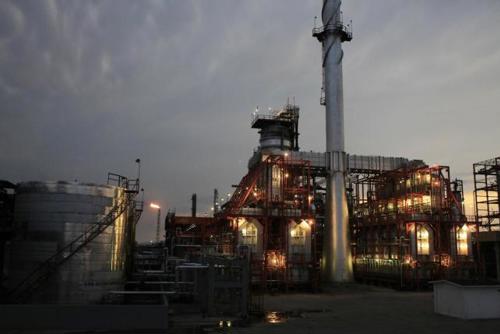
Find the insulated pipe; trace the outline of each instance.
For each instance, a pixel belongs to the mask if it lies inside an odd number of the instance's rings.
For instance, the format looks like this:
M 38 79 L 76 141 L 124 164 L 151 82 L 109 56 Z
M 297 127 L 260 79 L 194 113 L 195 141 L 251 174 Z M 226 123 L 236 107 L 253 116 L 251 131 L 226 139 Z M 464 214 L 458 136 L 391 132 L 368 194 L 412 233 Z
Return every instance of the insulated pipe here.
M 322 42 L 325 103 L 326 107 L 326 150 L 329 163 L 329 170 L 327 180 L 327 192 L 326 221 L 323 240 L 322 279 L 325 283 L 342 283 L 349 282 L 353 280 L 349 229 L 348 224 L 348 213 L 345 182 L 346 168 L 346 157 L 344 143 L 343 88 L 342 67 L 343 50 L 341 46 L 342 40 L 350 40 L 350 34 L 342 24 L 340 8 L 341 0 L 324 0 L 322 14 L 323 28 L 312 33 Z

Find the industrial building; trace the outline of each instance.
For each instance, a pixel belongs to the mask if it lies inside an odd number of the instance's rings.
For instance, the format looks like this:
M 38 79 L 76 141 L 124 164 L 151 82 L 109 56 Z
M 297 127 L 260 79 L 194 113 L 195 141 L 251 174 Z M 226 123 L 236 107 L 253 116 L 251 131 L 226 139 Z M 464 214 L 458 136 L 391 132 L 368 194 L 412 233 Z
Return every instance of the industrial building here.
M 400 288 L 422 288 L 430 281 L 443 278 L 456 279 L 471 279 L 479 275 L 478 255 L 478 225 L 476 217 L 466 217 L 464 213 L 463 184 L 461 180 L 453 180 L 448 166 L 428 166 L 424 161 L 397 157 L 365 156 L 347 154 L 344 149 L 341 43 L 352 40 L 351 24 L 344 24 L 339 1 L 324 1 L 322 13 L 323 27 L 314 27 L 312 35 L 322 43 L 323 84 L 320 101 L 326 108 L 326 152 L 308 152 L 299 150 L 299 107 L 289 101 L 281 108 L 262 112 L 257 109 L 252 116 L 251 128 L 259 130 L 259 145 L 249 160 L 247 173 L 236 186 L 229 201 L 219 208 L 214 198 L 215 218 L 178 217 L 167 222 L 167 237 L 171 255 L 180 247 L 195 252 L 210 251 L 226 255 L 244 255 L 250 258 L 252 284 L 266 288 L 286 288 L 303 286 L 315 289 L 322 284 L 345 283 L 354 280 L 384 282 Z
M 254 112 L 251 127 L 259 130 L 259 146 L 249 160 L 247 173 L 236 186 L 231 198 L 214 217 L 177 217 L 167 223 L 174 238 L 170 238 L 171 248 L 180 247 L 199 251 L 209 249 L 226 255 L 247 254 L 251 260 L 251 281 L 255 286 L 291 288 L 299 286 L 317 288 L 321 285 L 321 267 L 325 242 L 327 194 L 326 187 L 331 158 L 325 153 L 299 151 L 298 129 L 299 107 L 288 103 L 282 107 L 265 114 Z M 464 215 L 462 181 L 451 180 L 449 166 L 429 166 L 420 160 L 390 157 L 346 155 L 346 196 L 348 204 L 352 259 L 355 277 L 360 280 L 387 282 L 399 287 L 413 288 L 422 287 L 429 281 L 440 278 L 473 278 L 478 269 L 475 263 L 477 223 Z
M 474 258 L 477 254 L 477 224 L 473 218 L 468 220 L 464 214 L 462 181 L 458 180 L 451 181 L 449 166 L 429 166 L 419 163 L 402 167 L 395 170 L 377 174 L 349 174 L 350 183 L 348 195 L 349 199 L 351 233 L 353 244 L 353 261 L 355 277 L 365 281 L 374 280 L 395 283 L 401 287 L 419 287 L 432 280 L 445 278 L 456 279 L 470 279 L 476 277 L 478 268 Z
M 449 166 L 427 164 L 421 159 L 345 153 L 343 114 L 342 69 L 343 53 L 341 43 L 352 40 L 352 26 L 344 24 L 338 0 L 324 0 L 322 13 L 323 27 L 314 27 L 312 34 L 322 45 L 323 85 L 319 102 L 326 108 L 326 152 L 303 151 L 299 144 L 300 106 L 288 100 L 281 108 L 253 112 L 250 126 L 259 133 L 258 145 L 248 160 L 248 171 L 234 187 L 226 203 L 219 202 L 217 189 L 214 193 L 213 217 L 197 216 L 196 193 L 192 197 L 191 216 L 177 214 L 171 209 L 166 215 L 163 236 L 160 229 L 160 206 L 152 205 L 158 212 L 155 242 L 137 245 L 134 232 L 143 210 L 139 178 L 129 178 L 109 172 L 106 184 L 41 181 L 14 183 L 0 180 L 0 240 L 1 298 L 4 303 L 82 304 L 157 304 L 173 308 L 179 304 L 180 313 L 198 312 L 205 316 L 233 314 L 244 318 L 259 302 L 252 299 L 251 292 L 297 289 L 317 291 L 326 286 L 349 284 L 355 281 L 388 284 L 399 289 L 418 289 L 428 287 L 431 281 L 443 279 L 455 280 L 500 279 L 500 157 L 473 164 L 475 206 L 476 216 L 465 216 L 463 181 L 453 178 Z

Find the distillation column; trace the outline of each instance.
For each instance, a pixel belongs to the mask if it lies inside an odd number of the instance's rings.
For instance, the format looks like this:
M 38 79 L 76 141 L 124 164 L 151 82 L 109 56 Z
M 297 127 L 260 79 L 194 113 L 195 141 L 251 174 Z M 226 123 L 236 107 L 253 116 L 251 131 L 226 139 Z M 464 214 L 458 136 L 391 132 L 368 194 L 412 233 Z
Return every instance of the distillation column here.
M 346 155 L 344 149 L 343 83 L 342 72 L 342 63 L 343 53 L 341 45 L 342 41 L 350 41 L 352 37 L 349 27 L 344 26 L 340 9 L 341 0 L 323 0 L 322 16 L 323 28 L 314 28 L 313 35 L 322 43 L 323 63 L 323 85 L 324 95 L 321 100 L 326 107 L 326 150 L 329 161 L 329 168 L 327 180 L 327 188 L 326 223 L 323 241 L 322 279 L 326 283 L 343 283 L 352 281 L 352 263 L 348 222 L 348 213 L 345 184 L 346 164 Z

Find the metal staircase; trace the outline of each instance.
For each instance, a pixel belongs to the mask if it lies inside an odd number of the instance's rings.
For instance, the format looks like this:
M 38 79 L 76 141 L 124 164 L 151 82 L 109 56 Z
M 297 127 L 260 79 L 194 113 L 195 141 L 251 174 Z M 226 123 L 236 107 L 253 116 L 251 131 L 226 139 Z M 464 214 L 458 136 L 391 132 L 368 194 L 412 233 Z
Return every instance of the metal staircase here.
M 102 218 L 88 227 L 85 232 L 63 247 L 33 270 L 30 274 L 8 293 L 8 300 L 13 303 L 22 303 L 28 300 L 37 289 L 54 273 L 58 270 L 58 268 L 70 259 L 78 252 L 92 241 L 110 226 L 124 213 L 130 209 L 134 210 L 132 217 L 134 219 L 133 224 L 136 224 L 142 211 L 142 207 L 138 210 L 135 198 L 139 190 L 139 186 L 138 182 L 131 182 L 125 178 L 126 182 L 119 185 L 125 188 L 125 197 L 119 202 Z
M 269 160 L 269 156 L 267 159 L 261 162 L 255 167 L 248 172 L 241 180 L 233 194 L 230 200 L 224 209 L 221 215 L 226 216 L 234 215 L 238 214 L 238 210 L 244 205 L 248 197 L 253 190 L 259 177 L 267 165 Z

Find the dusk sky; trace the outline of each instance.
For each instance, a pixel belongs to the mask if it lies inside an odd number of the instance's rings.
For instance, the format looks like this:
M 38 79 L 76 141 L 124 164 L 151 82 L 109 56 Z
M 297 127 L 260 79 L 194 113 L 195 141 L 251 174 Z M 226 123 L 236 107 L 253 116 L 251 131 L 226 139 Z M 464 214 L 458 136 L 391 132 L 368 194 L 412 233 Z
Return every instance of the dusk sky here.
M 135 158 L 141 158 L 143 185 L 147 202 L 156 201 L 164 208 L 175 208 L 178 214 L 189 213 L 191 194 L 197 192 L 199 213 L 210 212 L 213 188 L 226 195 L 246 172 L 247 161 L 258 142 L 257 132 L 250 128 L 250 117 L 257 105 L 262 110 L 278 107 L 293 97 L 301 109 L 300 144 L 302 150 L 325 151 L 324 110 L 319 104 L 321 81 L 321 46 L 311 35 L 315 15 L 320 16 L 322 0 L 164 0 L 106 0 L 100 1 L 0 0 L 0 178 L 16 182 L 32 180 L 60 180 L 105 183 L 108 171 L 136 177 Z M 401 156 L 451 166 L 452 176 L 465 179 L 467 192 L 471 191 L 472 163 L 500 155 L 500 0 L 425 0 L 419 1 L 345 0 L 342 7 L 345 19 L 353 19 L 353 42 L 344 44 L 344 90 L 346 151 L 355 154 Z M 146 207 L 138 232 L 138 240 L 148 240 L 154 237 L 155 213 Z

